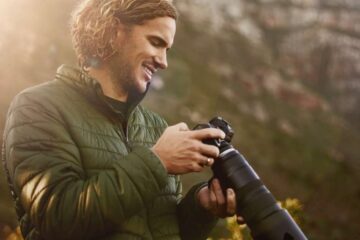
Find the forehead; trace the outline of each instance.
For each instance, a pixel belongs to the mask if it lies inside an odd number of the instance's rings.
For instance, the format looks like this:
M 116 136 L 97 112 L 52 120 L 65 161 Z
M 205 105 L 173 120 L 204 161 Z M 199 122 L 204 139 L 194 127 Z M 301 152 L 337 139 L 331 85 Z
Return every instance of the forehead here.
M 176 27 L 176 22 L 173 18 L 169 17 L 157 17 L 159 18 L 152 19 L 147 21 L 140 25 L 136 25 L 133 29 L 133 33 L 136 34 L 140 34 L 152 36 L 156 36 L 161 38 L 167 42 L 170 47 L 173 43 L 174 37 L 175 37 Z

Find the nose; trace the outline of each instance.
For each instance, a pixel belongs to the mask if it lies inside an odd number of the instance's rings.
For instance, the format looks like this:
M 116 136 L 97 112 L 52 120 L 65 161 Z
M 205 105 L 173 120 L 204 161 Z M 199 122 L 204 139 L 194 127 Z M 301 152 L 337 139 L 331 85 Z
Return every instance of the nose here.
M 168 66 L 167 58 L 167 54 L 166 51 L 163 51 L 157 55 L 154 59 L 155 59 L 155 62 L 159 68 L 164 69 L 166 69 Z

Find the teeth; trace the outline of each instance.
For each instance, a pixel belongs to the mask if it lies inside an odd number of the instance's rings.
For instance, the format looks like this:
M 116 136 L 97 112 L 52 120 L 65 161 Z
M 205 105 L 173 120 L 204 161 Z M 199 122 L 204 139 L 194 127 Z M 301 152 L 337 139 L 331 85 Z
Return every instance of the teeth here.
M 152 75 L 152 71 L 148 68 L 146 67 L 145 69 L 148 74 L 151 75 Z

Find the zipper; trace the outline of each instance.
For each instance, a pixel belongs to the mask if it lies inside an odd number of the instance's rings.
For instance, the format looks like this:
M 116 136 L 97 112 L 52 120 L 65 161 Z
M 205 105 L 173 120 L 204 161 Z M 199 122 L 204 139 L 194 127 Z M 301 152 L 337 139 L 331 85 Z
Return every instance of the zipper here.
M 129 117 L 127 119 L 126 123 L 125 132 L 124 129 L 121 125 L 121 128 L 122 132 L 125 137 L 125 145 L 128 152 L 132 151 L 131 150 L 131 147 L 129 143 L 129 125 L 130 119 L 131 119 L 134 112 L 134 108 L 129 115 Z
M 128 153 L 130 152 L 130 149 L 128 136 L 127 131 L 125 132 L 122 125 L 120 123 L 119 129 L 120 127 L 120 133 L 121 139 L 125 140 L 124 141 L 124 144 Z
M 126 124 L 125 138 L 127 145 L 129 144 L 128 131 L 128 124 Z
M 118 134 L 123 141 L 124 144 L 128 153 L 130 152 L 131 148 L 129 144 L 128 131 L 128 125 L 127 123 L 125 131 L 124 128 L 122 124 L 121 118 L 120 120 L 120 124 L 117 124 L 118 126 L 119 131 Z

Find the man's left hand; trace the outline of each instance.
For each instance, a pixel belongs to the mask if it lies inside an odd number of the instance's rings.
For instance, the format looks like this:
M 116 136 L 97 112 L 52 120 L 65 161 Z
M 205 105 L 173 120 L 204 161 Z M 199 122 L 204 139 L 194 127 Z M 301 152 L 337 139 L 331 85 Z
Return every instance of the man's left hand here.
M 228 217 L 234 216 L 236 213 L 236 202 L 235 193 L 233 189 L 227 189 L 226 197 L 225 197 L 221 188 L 220 183 L 218 179 L 213 179 L 209 186 L 203 187 L 198 193 L 198 199 L 201 206 L 210 212 L 215 216 L 223 218 Z M 244 224 L 244 220 L 241 216 L 237 216 L 237 222 L 240 224 Z

